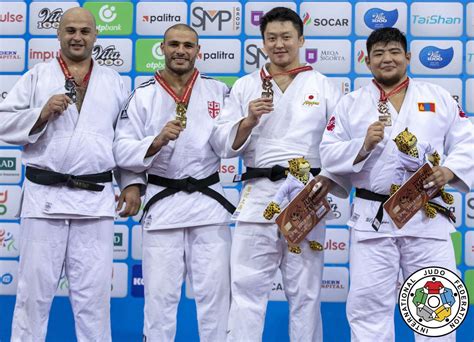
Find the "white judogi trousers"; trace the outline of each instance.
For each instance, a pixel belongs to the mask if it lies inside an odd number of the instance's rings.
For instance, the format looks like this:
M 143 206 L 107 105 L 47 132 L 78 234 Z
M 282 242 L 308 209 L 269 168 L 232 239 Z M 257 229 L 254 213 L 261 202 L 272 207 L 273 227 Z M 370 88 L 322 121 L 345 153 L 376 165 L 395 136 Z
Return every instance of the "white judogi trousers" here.
M 74 315 L 76 335 L 79 342 L 104 342 L 111 341 L 110 313 L 110 300 L 113 260 L 113 237 L 114 227 L 113 218 L 89 219 L 45 219 L 23 218 L 20 227 L 20 258 L 17 295 L 12 328 L 11 342 L 39 342 L 45 340 L 50 308 L 64 266 L 69 285 L 69 295 Z
M 351 342 L 390 342 L 395 341 L 394 326 L 394 316 L 395 306 L 398 300 L 397 293 L 398 279 L 400 268 L 405 279 L 415 272 L 422 268 L 432 266 L 440 266 L 456 272 L 454 251 L 451 239 L 446 240 L 412 237 L 386 237 L 357 241 L 353 229 L 351 233 L 350 258 L 350 287 L 346 307 L 348 320 L 351 328 Z M 415 341 L 455 342 L 455 332 L 445 336 L 429 338 L 415 333 Z
M 177 310 L 183 282 L 187 273 L 193 290 L 196 302 L 200 341 L 207 342 L 216 342 L 225 341 L 230 298 L 230 274 L 229 265 L 231 238 L 230 228 L 226 225 L 211 225 L 194 227 L 143 231 L 143 275 L 145 290 L 144 327 L 144 334 L 147 342 L 170 342 L 175 340 Z
M 250 342 L 262 340 L 262 336 L 267 305 L 273 282 L 278 268 L 281 270 L 285 294 L 288 300 L 290 311 L 289 333 L 291 342 L 305 342 L 322 341 L 322 324 L 320 312 L 320 301 L 321 283 L 323 271 L 324 253 L 311 250 L 307 240 L 299 244 L 302 250 L 301 254 L 290 253 L 285 238 L 279 235 L 277 226 L 273 224 L 248 223 L 238 222 L 233 235 L 231 258 L 231 288 L 232 298 L 229 316 L 228 337 L 227 341 Z

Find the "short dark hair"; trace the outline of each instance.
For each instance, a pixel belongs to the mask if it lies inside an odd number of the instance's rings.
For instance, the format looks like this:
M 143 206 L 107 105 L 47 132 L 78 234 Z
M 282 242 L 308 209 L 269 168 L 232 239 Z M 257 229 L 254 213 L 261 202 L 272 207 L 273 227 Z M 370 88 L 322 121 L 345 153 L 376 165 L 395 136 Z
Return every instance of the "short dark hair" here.
M 261 20 L 260 25 L 260 29 L 263 40 L 264 38 L 264 33 L 268 23 L 277 21 L 280 22 L 290 21 L 298 32 L 298 37 L 301 37 L 303 34 L 303 22 L 297 13 L 290 9 L 285 7 L 275 7 L 264 15 Z
M 401 44 L 405 52 L 407 52 L 407 40 L 405 36 L 401 31 L 396 28 L 386 27 L 388 28 L 381 28 L 373 31 L 369 36 L 366 42 L 367 54 L 370 55 L 371 50 L 374 45 L 378 43 L 385 43 L 385 45 L 391 42 L 397 42 Z
M 180 23 L 176 24 L 175 24 L 166 29 L 165 34 L 164 32 L 163 43 L 166 39 L 166 37 L 169 31 L 174 30 L 190 31 L 194 33 L 196 37 L 197 41 L 199 41 L 199 37 L 198 34 L 195 29 L 188 25 Z

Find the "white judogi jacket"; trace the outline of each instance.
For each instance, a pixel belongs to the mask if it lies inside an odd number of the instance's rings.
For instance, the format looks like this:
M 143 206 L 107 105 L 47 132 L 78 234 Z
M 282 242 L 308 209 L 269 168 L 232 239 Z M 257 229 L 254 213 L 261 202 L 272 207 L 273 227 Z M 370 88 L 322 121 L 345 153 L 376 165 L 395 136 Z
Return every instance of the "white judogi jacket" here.
M 232 89 L 230 96 L 226 101 L 224 111 L 220 119 L 219 138 L 226 147 L 227 155 L 232 156 L 242 155 L 246 167 L 268 168 L 277 165 L 287 167 L 290 159 L 304 156 L 313 168 L 320 168 L 319 146 L 326 123 L 340 97 L 340 92 L 325 76 L 316 71 L 309 71 L 298 73 L 287 89 L 283 94 L 277 84 L 272 80 L 274 95 L 273 99 L 274 111 L 264 115 L 247 140 L 239 150 L 233 150 L 232 145 L 235 139 L 240 121 L 248 115 L 248 107 L 250 101 L 261 97 L 262 89 L 262 81 L 258 70 L 253 73 L 237 80 Z M 247 181 L 243 190 L 240 202 L 234 217 L 237 221 L 269 223 L 263 216 L 264 210 L 284 180 L 273 182 L 266 178 L 259 178 Z M 350 187 L 343 184 L 343 180 L 330 174 L 323 170 L 320 174 L 334 180 L 338 185 L 334 188 L 335 194 L 341 197 L 347 197 Z
M 123 168 L 138 173 L 144 172 L 172 179 L 181 179 L 189 177 L 203 179 L 218 171 L 223 148 L 215 139 L 216 117 L 223 105 L 224 98 L 229 90 L 222 82 L 200 75 L 194 84 L 187 112 L 187 126 L 176 141 L 171 141 L 153 156 L 144 158 L 154 139 L 168 122 L 176 118 L 176 105 L 173 99 L 154 78 L 136 88 L 123 109 L 117 127 L 114 145 L 114 154 L 118 165 Z M 226 223 L 229 215 L 225 208 L 218 202 L 212 198 L 199 192 L 188 193 L 182 191 L 159 201 L 152 206 L 144 219 L 144 230 L 177 228 Z M 148 183 L 145 202 L 165 188 Z M 222 185 L 218 183 L 209 187 L 223 195 Z
M 472 124 L 448 92 L 436 85 L 410 80 L 403 104 L 398 114 L 389 101 L 388 103 L 392 117 L 392 126 L 385 127 L 385 135 L 383 141 L 360 163 L 353 166 L 353 162 L 362 146 L 365 138 L 368 126 L 379 119 L 377 108 L 380 94 L 376 86 L 372 83 L 343 97 L 336 107 L 332 126 L 325 131 L 321 147 L 322 165 L 331 172 L 349 177 L 355 187 L 369 190 L 381 194 L 389 194 L 391 184 L 395 176 L 397 164 L 397 148 L 393 140 L 397 134 L 406 128 L 416 136 L 421 144 L 428 143 L 442 156 L 446 156 L 439 165 L 447 167 L 460 179 L 449 184 L 460 191 L 468 192 L 474 180 L 474 157 L 472 146 L 474 146 L 474 133 Z M 400 230 L 392 223 L 386 211 L 378 233 L 373 230 L 371 224 L 381 202 L 365 200 L 355 197 L 353 213 L 348 225 L 360 232 L 357 236 L 361 239 L 380 237 L 404 236 L 427 237 L 442 239 L 448 238 L 453 229 L 446 218 L 439 214 L 433 219 L 427 218 L 421 210 Z M 419 110 L 424 103 L 434 103 L 435 112 Z
M 40 115 L 42 109 L 51 96 L 65 93 L 65 77 L 57 60 L 53 58 L 50 62 L 37 64 L 18 81 L 6 98 L 0 105 L 0 139 L 11 144 L 24 145 L 22 158 L 24 164 L 48 170 L 75 175 L 93 174 L 113 170 L 115 165 L 112 149 L 114 129 L 121 107 L 127 96 L 127 92 L 118 73 L 110 69 L 94 64 L 80 115 L 75 104 L 69 105 L 65 112 L 48 122 L 41 131 L 29 136 L 29 133 Z M 23 189 L 21 217 L 48 218 L 94 217 L 113 217 L 115 213 L 115 199 L 112 182 L 106 183 L 104 189 L 100 192 L 89 191 L 81 189 L 72 189 L 65 186 L 46 186 L 33 183 L 25 179 Z

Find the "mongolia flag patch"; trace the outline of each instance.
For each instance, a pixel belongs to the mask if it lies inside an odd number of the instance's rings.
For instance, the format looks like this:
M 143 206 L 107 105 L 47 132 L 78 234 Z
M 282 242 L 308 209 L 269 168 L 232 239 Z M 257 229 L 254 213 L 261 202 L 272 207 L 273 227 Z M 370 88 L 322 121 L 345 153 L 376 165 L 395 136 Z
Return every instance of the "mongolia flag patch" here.
M 422 112 L 431 112 L 435 113 L 436 112 L 435 107 L 435 103 L 430 102 L 428 103 L 418 103 L 418 110 Z

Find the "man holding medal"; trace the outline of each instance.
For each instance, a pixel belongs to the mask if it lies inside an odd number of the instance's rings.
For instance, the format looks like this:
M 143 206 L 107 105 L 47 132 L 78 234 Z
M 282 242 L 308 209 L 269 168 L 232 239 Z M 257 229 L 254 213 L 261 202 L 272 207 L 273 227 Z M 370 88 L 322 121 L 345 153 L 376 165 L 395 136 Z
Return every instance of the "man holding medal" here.
M 284 289 L 290 308 L 290 341 L 322 341 L 322 324 L 320 314 L 320 293 L 323 268 L 323 251 L 311 248 L 309 244 L 301 244 L 301 254 L 289 252 L 288 244 L 275 223 L 264 218 L 264 211 L 286 177 L 288 162 L 292 158 L 304 157 L 315 168 L 310 170 L 320 184 L 319 200 L 331 190 L 342 196 L 348 196 L 348 189 L 340 186 L 331 179 L 338 180 L 320 169 L 319 144 L 328 119 L 340 96 L 338 89 L 324 76 L 308 65 L 300 64 L 299 53 L 304 43 L 303 24 L 298 14 L 288 8 L 278 7 L 268 12 L 261 20 L 260 28 L 265 52 L 270 60 L 263 68 L 238 80 L 233 87 L 225 106 L 218 131 L 226 145 L 227 153 L 233 156 L 242 155 L 246 169 L 240 180 L 245 181 L 240 203 L 234 217 L 237 222 L 233 237 L 231 259 L 231 286 L 232 298 L 228 330 L 228 341 L 261 341 L 267 303 L 278 268 L 282 271 Z M 315 227 L 318 241 L 324 241 L 325 229 L 323 222 Z
M 112 150 L 115 124 L 127 93 L 118 72 L 98 65 L 90 57 L 97 34 L 95 19 L 88 10 L 78 7 L 67 10 L 60 21 L 58 36 L 61 48 L 59 57 L 47 63 L 37 64 L 20 79 L 0 106 L 0 139 L 12 144 L 24 146 L 22 158 L 26 168 L 26 177 L 23 188 L 20 235 L 21 244 L 18 285 L 11 341 L 45 341 L 50 308 L 61 275 L 65 272 L 69 283 L 69 293 L 75 320 L 77 341 L 110 341 L 110 291 L 112 278 L 113 240 L 115 208 L 115 198 L 112 182 L 112 171 L 116 166 Z M 140 203 L 138 186 L 130 186 L 121 194 L 118 211 L 126 201 L 126 208 L 120 212 L 121 216 L 134 215 L 138 210 Z M 143 182 L 134 174 L 121 173 L 118 181 L 123 185 Z
M 145 172 L 149 175 L 143 219 L 143 273 L 145 292 L 144 338 L 148 341 L 174 341 L 176 332 L 176 316 L 182 285 L 187 273 L 196 301 L 200 340 L 205 341 L 224 341 L 226 337 L 227 319 L 230 295 L 230 278 L 229 263 L 230 245 L 229 214 L 235 209 L 224 197 L 218 174 L 223 145 L 215 136 L 217 118 L 228 90 L 226 84 L 200 74 L 194 67 L 200 48 L 196 31 L 185 24 L 177 24 L 166 30 L 161 48 L 165 58 L 165 69 L 156 71 L 153 78 L 137 87 L 123 109 L 117 128 L 114 153 L 119 166 L 138 173 Z
M 371 83 L 343 97 L 334 112 L 332 119 L 333 125 L 325 131 L 321 145 L 322 165 L 330 171 L 348 177 L 356 188 L 353 214 L 348 224 L 351 228 L 350 265 L 350 276 L 351 282 L 347 304 L 347 314 L 352 333 L 352 341 L 394 341 L 394 311 L 399 273 L 401 269 L 404 279 L 423 267 L 437 266 L 456 271 L 454 252 L 450 236 L 454 228 L 448 217 L 449 209 L 439 210 L 435 218 L 430 218 L 421 210 L 399 230 L 383 209 L 382 204 L 388 199 L 392 182 L 396 174 L 398 151 L 396 144 L 393 140 L 397 137 L 409 138 L 411 146 L 429 145 L 442 156 L 440 166 L 433 166 L 433 174 L 423 182 L 425 189 L 440 188 L 447 184 L 463 192 L 468 192 L 473 183 L 473 159 L 474 131 L 471 123 L 460 107 L 447 91 L 436 85 L 415 81 L 406 75 L 411 56 L 407 49 L 406 37 L 397 28 L 383 28 L 375 31 L 368 37 L 366 62 L 374 77 Z M 436 341 L 455 341 L 455 333 L 440 337 Z M 438 198 L 433 199 L 440 209 L 444 209 Z M 416 341 L 426 340 L 423 336 L 416 334 Z

